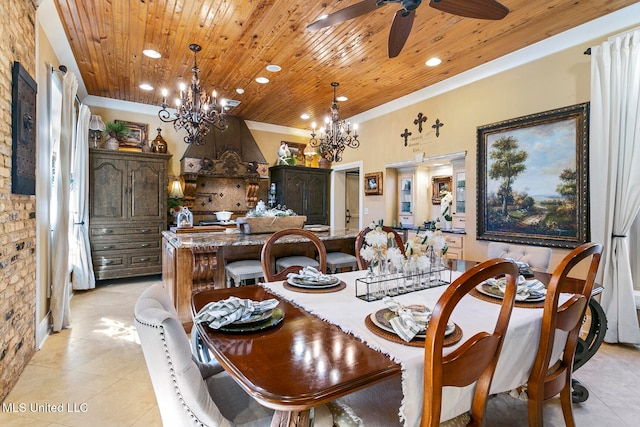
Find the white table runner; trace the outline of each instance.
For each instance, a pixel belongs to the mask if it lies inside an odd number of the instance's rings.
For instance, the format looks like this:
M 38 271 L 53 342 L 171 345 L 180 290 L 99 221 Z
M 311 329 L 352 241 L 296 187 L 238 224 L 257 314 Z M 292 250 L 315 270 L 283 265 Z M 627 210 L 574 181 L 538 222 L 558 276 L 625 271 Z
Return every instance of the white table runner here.
M 368 315 L 386 307 L 382 301 L 366 302 L 356 297 L 355 280 L 365 276 L 366 271 L 355 271 L 336 275 L 348 285 L 341 291 L 329 293 L 303 293 L 286 290 L 281 281 L 263 284 L 266 288 L 323 319 L 360 338 L 371 347 L 388 355 L 402 366 L 402 388 L 404 396 L 400 413 L 405 426 L 419 426 L 422 410 L 424 349 L 392 342 L 373 333 L 365 326 L 365 319 Z M 541 327 L 542 309 L 514 307 L 506 337 L 491 388 L 491 393 L 508 391 L 526 382 L 535 357 Z M 460 326 L 463 332 L 461 343 L 481 330 L 493 330 L 501 305 L 487 302 L 466 295 L 454 310 L 451 320 Z M 443 388 L 442 421 L 450 419 L 470 409 L 474 385 L 465 388 L 447 387 Z M 432 309 L 447 286 L 435 288 L 394 297 L 401 304 L 423 304 Z M 452 281 L 461 276 L 460 272 L 453 272 Z M 452 351 L 456 346 L 445 348 L 445 353 Z

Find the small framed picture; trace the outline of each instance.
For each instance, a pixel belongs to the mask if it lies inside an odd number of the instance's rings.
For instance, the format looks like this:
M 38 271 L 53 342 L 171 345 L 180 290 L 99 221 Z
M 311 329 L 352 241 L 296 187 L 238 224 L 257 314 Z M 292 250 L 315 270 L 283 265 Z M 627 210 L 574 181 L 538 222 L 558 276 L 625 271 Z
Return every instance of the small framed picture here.
M 365 174 L 364 183 L 364 189 L 365 195 L 383 195 L 383 172 L 376 172 L 374 173 L 369 173 Z
M 148 125 L 144 123 L 137 123 L 119 120 L 114 121 L 124 123 L 127 131 L 123 138 L 120 142 L 120 147 L 137 148 L 142 148 L 143 144 L 147 143 L 147 129 Z
M 437 176 L 432 178 L 432 204 L 437 205 L 441 204 L 441 199 L 444 192 L 451 192 L 452 186 L 452 176 Z

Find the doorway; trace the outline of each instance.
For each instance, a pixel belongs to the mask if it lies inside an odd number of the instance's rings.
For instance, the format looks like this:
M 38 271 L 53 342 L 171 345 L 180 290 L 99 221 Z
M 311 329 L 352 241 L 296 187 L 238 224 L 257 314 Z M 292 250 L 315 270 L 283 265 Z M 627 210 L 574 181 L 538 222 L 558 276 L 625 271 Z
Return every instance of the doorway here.
M 330 215 L 331 219 L 330 223 L 335 229 L 345 228 L 359 231 L 362 227 L 362 203 L 363 187 L 360 177 L 362 173 L 362 161 L 350 163 L 334 166 L 331 183 L 331 208 Z

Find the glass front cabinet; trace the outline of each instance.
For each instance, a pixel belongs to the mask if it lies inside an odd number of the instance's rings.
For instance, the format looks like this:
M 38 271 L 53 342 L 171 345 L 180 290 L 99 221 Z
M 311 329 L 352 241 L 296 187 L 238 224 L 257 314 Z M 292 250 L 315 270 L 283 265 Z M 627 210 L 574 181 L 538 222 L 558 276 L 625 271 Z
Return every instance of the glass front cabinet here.
M 399 175 L 399 225 L 409 226 L 414 224 L 414 211 L 413 188 L 414 186 L 413 171 L 401 171 Z
M 453 209 L 453 221 L 452 226 L 455 228 L 465 228 L 466 202 L 466 183 L 465 162 L 465 158 L 457 159 L 451 161 L 453 168 L 453 193 L 454 198 Z

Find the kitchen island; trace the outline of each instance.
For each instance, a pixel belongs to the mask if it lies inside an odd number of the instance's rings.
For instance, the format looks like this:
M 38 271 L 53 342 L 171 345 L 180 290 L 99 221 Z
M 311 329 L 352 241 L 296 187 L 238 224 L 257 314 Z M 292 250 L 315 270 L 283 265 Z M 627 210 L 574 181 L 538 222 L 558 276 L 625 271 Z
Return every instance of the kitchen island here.
M 193 293 L 212 288 L 224 288 L 226 283 L 224 266 L 229 262 L 238 260 L 253 259 L 259 260 L 262 247 L 266 240 L 272 234 L 244 234 L 234 229 L 226 232 L 175 233 L 171 231 L 163 231 L 162 248 L 162 279 L 165 289 L 171 297 L 181 322 L 186 329 L 190 329 L 192 322 L 190 310 L 191 298 Z M 358 230 L 331 229 L 316 233 L 323 242 L 328 252 L 338 251 L 353 254 L 355 249 L 355 240 Z M 276 257 L 298 254 L 315 257 L 312 243 L 298 236 L 288 236 L 279 240 L 273 251 Z

